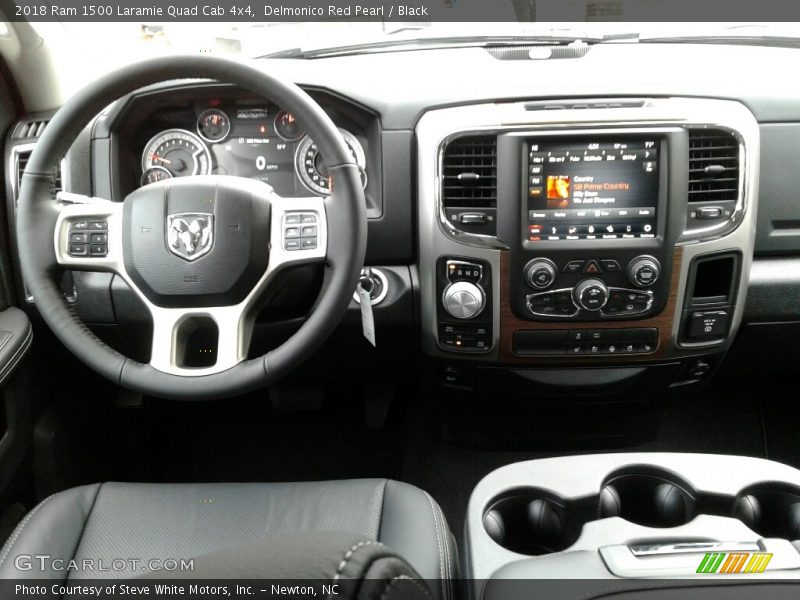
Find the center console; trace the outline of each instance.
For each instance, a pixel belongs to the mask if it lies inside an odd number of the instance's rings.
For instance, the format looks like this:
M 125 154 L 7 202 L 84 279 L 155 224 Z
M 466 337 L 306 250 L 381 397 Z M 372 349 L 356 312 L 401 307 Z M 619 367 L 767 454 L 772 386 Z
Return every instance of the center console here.
M 755 234 L 759 131 L 754 117 L 744 105 L 729 101 L 677 98 L 607 99 L 549 102 L 514 102 L 449 108 L 427 112 L 418 123 L 420 276 L 423 346 L 426 353 L 446 361 L 456 372 L 475 367 L 577 368 L 673 362 L 687 381 L 704 377 L 728 347 L 740 324 Z
M 470 498 L 466 523 L 466 566 L 474 598 L 486 598 L 491 581 L 510 579 L 602 579 L 624 582 L 679 578 L 708 583 L 725 578 L 725 583 L 744 580 L 797 579 L 800 572 L 800 471 L 772 461 L 747 457 L 672 453 L 626 453 L 561 457 L 516 463 L 495 470 L 478 483 Z M 609 581 L 594 589 L 610 593 L 614 584 Z

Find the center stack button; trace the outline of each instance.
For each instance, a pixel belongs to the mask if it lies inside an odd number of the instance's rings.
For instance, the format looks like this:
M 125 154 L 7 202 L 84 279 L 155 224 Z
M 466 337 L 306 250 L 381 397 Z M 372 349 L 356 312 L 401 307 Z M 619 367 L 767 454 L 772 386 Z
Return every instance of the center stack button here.
M 604 282 L 598 279 L 586 279 L 579 283 L 574 290 L 574 296 L 576 303 L 584 309 L 590 311 L 601 310 L 608 300 L 609 292 Z
M 545 289 L 551 286 L 555 280 L 556 274 L 556 268 L 554 263 L 548 259 L 538 258 L 530 261 L 525 268 L 525 278 L 528 285 L 536 289 Z

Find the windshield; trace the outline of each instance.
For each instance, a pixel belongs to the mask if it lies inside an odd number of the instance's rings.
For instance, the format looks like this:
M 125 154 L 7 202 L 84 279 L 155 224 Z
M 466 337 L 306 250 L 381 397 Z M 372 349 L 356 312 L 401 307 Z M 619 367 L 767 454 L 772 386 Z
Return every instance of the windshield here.
M 355 22 L 342 20 L 334 22 L 257 22 L 253 23 L 197 22 L 37 22 L 32 24 L 36 31 L 46 42 L 55 61 L 64 92 L 68 94 L 103 73 L 127 63 L 165 54 L 206 53 L 249 58 L 281 56 L 295 58 L 310 58 L 343 52 L 358 53 L 414 49 L 454 43 L 465 45 L 488 43 L 546 43 L 550 40 L 565 44 L 579 40 L 590 43 L 638 43 L 666 39 L 701 41 L 720 40 L 730 44 L 743 39 L 750 43 L 772 43 L 793 44 L 800 41 L 800 23 L 734 23 L 526 22 Z M 498 14 L 514 14 L 510 0 L 497 0 Z
M 102 44 L 104 52 L 117 61 L 167 53 L 197 53 L 239 54 L 244 57 L 253 58 L 293 50 L 307 52 L 376 44 L 419 42 L 495 38 L 551 38 L 561 40 L 645 40 L 657 38 L 693 37 L 697 38 L 754 39 L 786 38 L 800 40 L 800 23 L 601 23 L 547 22 L 529 23 L 507 22 L 414 22 L 338 22 L 257 23 L 35 23 L 36 28 L 46 37 L 68 37 L 71 44 L 90 45 L 96 50 L 98 44 Z M 497 7 L 501 12 L 505 3 L 501 0 Z

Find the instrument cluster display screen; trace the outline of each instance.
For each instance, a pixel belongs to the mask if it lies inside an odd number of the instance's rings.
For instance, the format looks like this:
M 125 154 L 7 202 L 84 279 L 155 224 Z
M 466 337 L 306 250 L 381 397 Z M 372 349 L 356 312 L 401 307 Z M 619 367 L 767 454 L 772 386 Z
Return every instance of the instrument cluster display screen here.
M 656 215 L 659 193 L 659 143 L 657 139 L 634 138 L 622 140 L 595 140 L 560 142 L 530 140 L 527 147 L 526 187 L 527 224 L 526 239 L 530 242 L 566 240 L 596 240 L 653 238 L 656 234 Z

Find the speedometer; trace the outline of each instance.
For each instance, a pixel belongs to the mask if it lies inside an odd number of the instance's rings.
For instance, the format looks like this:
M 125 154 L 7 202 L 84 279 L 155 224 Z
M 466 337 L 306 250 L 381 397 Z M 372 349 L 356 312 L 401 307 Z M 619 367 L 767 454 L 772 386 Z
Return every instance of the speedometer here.
M 329 173 L 322 157 L 315 143 L 310 137 L 306 136 L 297 147 L 295 158 L 295 167 L 297 174 L 304 186 L 314 193 L 327 195 L 331 193 L 331 185 Z M 365 189 L 367 183 L 365 154 L 363 148 L 354 135 L 343 129 L 339 129 L 361 172 L 362 184 Z
M 160 167 L 166 170 L 173 177 L 209 174 L 211 169 L 211 157 L 208 148 L 198 136 L 188 131 L 181 129 L 171 129 L 162 132 L 153 137 L 146 145 L 142 159 L 142 170 L 145 172 L 154 167 Z

